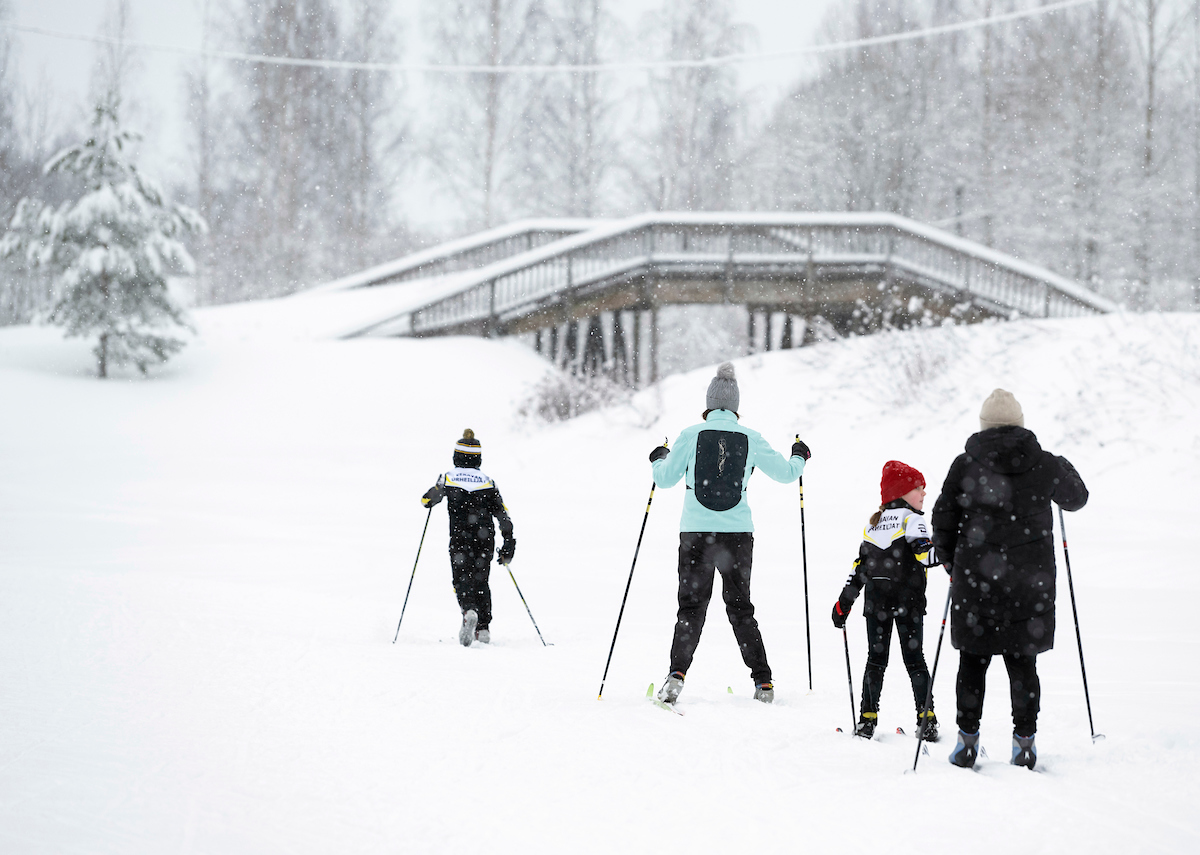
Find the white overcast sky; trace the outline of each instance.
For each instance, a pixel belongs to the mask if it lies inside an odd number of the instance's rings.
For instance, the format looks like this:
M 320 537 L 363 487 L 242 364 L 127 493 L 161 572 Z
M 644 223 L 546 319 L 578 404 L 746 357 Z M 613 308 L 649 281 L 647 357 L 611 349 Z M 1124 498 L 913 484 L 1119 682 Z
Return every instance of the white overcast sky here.
M 175 55 L 144 51 L 133 89 L 137 100 L 135 122 L 146 137 L 145 160 L 164 180 L 183 177 L 185 152 L 181 68 L 183 60 Z M 44 79 L 53 100 L 53 111 L 64 122 L 86 115 L 89 82 L 97 48 L 90 43 L 15 32 L 20 74 L 25 85 Z M 739 19 L 756 27 L 759 35 L 758 51 L 779 51 L 811 43 L 822 14 L 835 0 L 735 0 Z M 200 22 L 206 0 L 131 0 L 133 40 L 192 48 L 200 47 Z M 14 23 L 92 36 L 99 31 L 110 0 L 11 0 Z M 748 63 L 740 69 L 744 87 L 772 96 L 799 75 L 800 59 Z M 412 61 L 426 60 L 418 32 L 421 12 L 436 0 L 393 0 L 398 17 L 407 22 L 409 44 L 405 58 Z M 613 4 L 622 17 L 634 24 L 641 13 L 658 6 L 661 0 L 618 0 Z M 207 0 L 215 10 L 224 6 L 222 0 Z M 239 49 L 236 45 L 212 44 L 213 48 Z

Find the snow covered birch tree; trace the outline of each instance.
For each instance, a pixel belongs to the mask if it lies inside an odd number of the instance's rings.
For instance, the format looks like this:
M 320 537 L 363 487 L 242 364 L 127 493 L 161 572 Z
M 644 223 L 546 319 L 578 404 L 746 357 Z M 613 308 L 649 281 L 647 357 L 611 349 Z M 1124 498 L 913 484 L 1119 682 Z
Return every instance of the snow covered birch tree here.
M 645 167 L 634 172 L 643 199 L 658 210 L 720 210 L 729 208 L 733 197 L 733 176 L 739 155 L 739 131 L 743 118 L 743 103 L 737 93 L 737 73 L 731 66 L 678 67 L 653 74 L 647 91 L 642 131 L 639 135 Z M 643 19 L 643 27 L 647 53 L 676 60 L 695 60 L 743 51 L 752 32 L 734 21 L 733 4 L 726 0 L 688 0 L 666 4 Z
M 45 174 L 65 173 L 83 185 L 83 196 L 54 208 L 26 197 L 19 203 L 8 233 L 0 241 L 0 256 L 23 252 L 28 263 L 49 269 L 55 280 L 56 298 L 46 317 L 47 322 L 65 327 L 66 336 L 98 337 L 94 352 L 100 377 L 107 377 L 110 365 L 133 363 L 144 373 L 150 365 L 163 363 L 185 344 L 174 332 L 188 323 L 168 292 L 168 276 L 193 273 L 194 262 L 180 239 L 187 233 L 204 231 L 205 223 L 193 210 L 166 202 L 157 184 L 140 174 L 128 150 L 138 135 L 119 126 L 117 101 L 108 98 L 96 107 L 91 136 L 83 143 L 60 152 L 46 163 Z
M 522 77 L 498 73 L 449 76 L 439 82 L 434 104 L 434 131 L 425 147 L 432 174 L 462 209 L 468 223 L 488 228 L 508 217 L 518 165 L 514 161 L 515 142 L 519 137 L 518 123 L 524 118 L 534 82 Z M 431 45 L 440 64 L 496 67 L 550 61 L 539 38 L 548 23 L 544 0 L 446 0 L 431 17 Z
M 607 202 L 605 191 L 620 159 L 618 98 L 595 72 L 547 75 L 539 80 L 526 103 L 513 148 L 514 165 L 511 193 L 522 202 L 513 207 L 517 213 L 595 217 Z M 576 65 L 596 65 L 617 52 L 619 21 L 609 10 L 607 0 L 556 0 L 547 6 L 549 17 L 546 33 L 553 46 L 552 57 L 555 62 Z
M 7 218 L 11 216 L 18 200 L 25 194 L 23 190 L 29 179 L 29 163 L 24 151 L 23 138 L 28 139 L 30 130 L 22 127 L 17 114 L 21 97 L 14 46 L 10 31 L 0 27 L 0 216 Z M 0 23 L 9 18 L 11 5 L 7 0 L 0 0 Z

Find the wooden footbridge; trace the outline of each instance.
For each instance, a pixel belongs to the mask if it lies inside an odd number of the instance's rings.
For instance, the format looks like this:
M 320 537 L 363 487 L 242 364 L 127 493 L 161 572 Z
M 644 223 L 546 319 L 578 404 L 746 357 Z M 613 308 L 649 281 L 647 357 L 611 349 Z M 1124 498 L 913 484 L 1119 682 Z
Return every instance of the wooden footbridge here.
M 346 336 L 531 335 L 535 347 L 558 363 L 589 373 L 607 370 L 635 384 L 657 379 L 658 308 L 677 304 L 734 304 L 747 309 L 750 347 L 772 348 L 772 320 L 780 348 L 802 345 L 820 328 L 848 334 L 935 318 L 1069 317 L 1113 311 L 1115 305 L 1062 276 L 921 223 L 889 214 L 652 213 L 619 220 L 528 220 L 446 244 L 329 284 L 322 291 L 387 287 L 397 298 L 371 322 L 353 327 Z

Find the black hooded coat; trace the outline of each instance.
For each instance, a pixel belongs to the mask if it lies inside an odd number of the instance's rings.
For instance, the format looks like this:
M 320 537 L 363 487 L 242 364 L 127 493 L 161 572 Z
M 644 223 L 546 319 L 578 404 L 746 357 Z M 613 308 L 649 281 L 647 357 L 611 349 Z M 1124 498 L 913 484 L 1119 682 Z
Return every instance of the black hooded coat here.
M 1009 653 L 1033 655 L 1053 648 L 1055 624 L 1055 567 L 1052 501 L 1071 512 L 1084 507 L 1089 493 L 1070 461 L 1042 449 L 1033 433 L 1023 427 L 1005 426 L 986 430 L 970 436 L 964 452 L 952 464 L 931 515 L 933 540 L 939 555 L 952 560 L 951 611 L 952 644 L 957 649 L 982 655 Z

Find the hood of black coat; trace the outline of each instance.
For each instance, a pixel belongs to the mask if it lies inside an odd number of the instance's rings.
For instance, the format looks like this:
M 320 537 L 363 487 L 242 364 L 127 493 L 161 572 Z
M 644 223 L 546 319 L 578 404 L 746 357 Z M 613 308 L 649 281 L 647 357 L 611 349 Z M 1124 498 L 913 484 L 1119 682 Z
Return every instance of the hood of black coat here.
M 981 431 L 971 436 L 967 441 L 965 449 L 969 456 L 992 471 L 1008 475 L 1023 473 L 1031 469 L 1039 460 L 1042 450 L 1034 433 L 1025 428 L 1016 426 L 1002 426 Z

